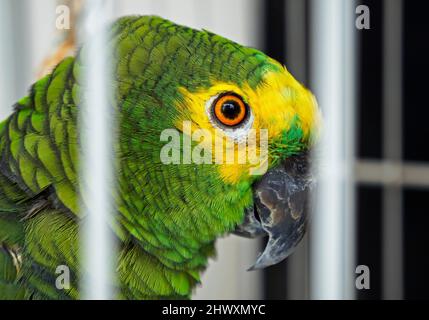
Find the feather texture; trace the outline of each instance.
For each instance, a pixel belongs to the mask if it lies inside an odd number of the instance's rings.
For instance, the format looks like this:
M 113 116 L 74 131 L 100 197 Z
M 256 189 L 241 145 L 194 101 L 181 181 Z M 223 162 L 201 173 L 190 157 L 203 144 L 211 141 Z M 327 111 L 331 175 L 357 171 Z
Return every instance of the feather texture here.
M 189 298 L 209 257 L 213 256 L 215 239 L 230 231 L 243 220 L 245 208 L 252 205 L 252 182 L 258 178 L 241 175 L 227 182 L 222 174 L 225 168 L 214 164 L 162 164 L 159 152 L 163 145 L 159 137 L 164 128 L 177 128 L 178 121 L 195 119 L 193 112 L 204 114 L 204 105 L 199 109 L 188 100 L 218 84 L 230 84 L 252 96 L 267 97 L 278 104 L 268 110 L 253 98 L 260 122 L 275 129 L 276 134 L 269 138 L 283 147 L 271 150 L 270 160 L 285 157 L 308 146 L 316 110 L 307 90 L 294 80 L 281 65 L 255 49 L 247 48 L 209 32 L 190 29 L 157 17 L 130 16 L 119 19 L 111 27 L 109 44 L 113 49 L 114 66 L 111 103 L 119 123 L 118 142 L 115 146 L 117 192 L 112 192 L 117 208 L 117 223 L 112 227 L 121 245 L 117 265 L 119 296 L 126 299 Z M 76 121 L 79 105 L 83 95 L 78 77 L 84 67 L 80 58 L 86 46 L 75 57 L 65 58 L 51 73 L 34 84 L 28 96 L 19 101 L 10 117 L 0 124 L 0 279 L 0 298 L 59 299 L 79 298 L 78 284 L 83 272 L 79 266 L 79 223 L 85 223 L 78 206 L 78 187 L 79 140 Z M 70 267 L 71 289 L 59 289 L 55 287 L 56 269 L 60 264 Z M 288 87 L 286 91 L 280 93 L 279 86 Z M 193 121 L 197 128 L 203 124 Z M 234 166 L 235 171 L 245 170 Z

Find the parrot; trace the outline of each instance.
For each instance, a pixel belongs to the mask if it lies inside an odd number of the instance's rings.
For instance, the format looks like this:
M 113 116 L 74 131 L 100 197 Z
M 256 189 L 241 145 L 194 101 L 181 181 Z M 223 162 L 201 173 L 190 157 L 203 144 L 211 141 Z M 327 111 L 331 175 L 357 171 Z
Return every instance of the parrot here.
M 112 282 L 118 299 L 190 299 L 211 259 L 216 255 L 216 239 L 231 234 L 247 237 L 269 237 L 266 246 L 251 269 L 261 269 L 278 263 L 290 254 L 304 235 L 307 225 L 308 198 L 315 182 L 310 169 L 310 152 L 317 139 L 321 118 L 316 99 L 312 93 L 289 73 L 285 66 L 256 49 L 244 46 L 204 29 L 199 30 L 180 25 L 157 16 L 134 15 L 118 18 L 109 25 L 106 43 L 113 57 L 109 102 L 115 113 L 117 125 L 113 134 L 115 189 L 111 194 L 115 209 L 114 222 L 109 226 L 118 244 L 114 258 L 116 279 Z M 79 135 L 79 109 L 86 94 L 81 78 L 85 68 L 85 42 L 74 56 L 66 57 L 48 74 L 34 83 L 26 96 L 18 101 L 9 117 L 0 123 L 0 299 L 81 299 L 80 281 L 85 275 L 81 262 L 80 230 L 87 218 L 83 216 L 79 180 L 79 159 L 83 156 Z M 191 147 L 214 145 L 218 136 L 237 159 L 238 147 L 254 131 L 257 154 L 261 154 L 266 145 L 265 170 L 253 174 L 254 164 L 249 161 L 184 161 L 186 148 L 184 142 L 200 129 L 214 137 L 203 141 L 191 140 Z M 174 129 L 179 139 L 179 161 L 164 162 L 162 155 L 168 142 L 161 138 L 165 129 Z M 71 274 L 68 288 L 59 288 L 56 284 L 58 266 L 67 266 Z

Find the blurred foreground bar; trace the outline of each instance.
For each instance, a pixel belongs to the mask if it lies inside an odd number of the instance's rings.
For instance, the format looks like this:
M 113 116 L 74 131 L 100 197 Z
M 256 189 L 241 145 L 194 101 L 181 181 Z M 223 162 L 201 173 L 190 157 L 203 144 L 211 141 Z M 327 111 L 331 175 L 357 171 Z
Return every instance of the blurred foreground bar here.
M 108 60 L 109 50 L 106 46 L 106 26 L 109 21 L 110 13 L 109 1 L 93 0 L 86 2 L 79 32 L 81 42 L 86 44 L 83 56 L 84 62 L 84 71 L 79 83 L 84 86 L 83 104 L 80 110 L 79 125 L 83 156 L 80 181 L 81 191 L 81 209 L 84 217 L 82 242 L 83 264 L 83 277 L 81 285 L 82 298 L 102 300 L 115 298 L 113 287 L 117 255 L 112 230 L 108 227 L 112 217 L 113 153 L 114 131 L 113 108 L 109 103 L 110 65 L 111 61 Z
M 354 299 L 355 253 L 354 179 L 353 171 L 355 158 L 354 147 L 355 87 L 355 1 L 333 0 L 311 0 L 310 5 L 311 80 L 311 86 L 317 98 L 324 116 L 323 133 L 317 153 L 317 168 L 314 168 L 318 176 L 318 186 L 315 198 L 313 218 L 311 223 L 310 298 L 315 299 Z
M 0 1 L 0 43 L 3 44 L 0 50 L 0 63 L 2 70 L 0 73 L 0 117 L 1 121 L 7 117 L 10 111 L 15 98 L 14 94 L 16 90 L 15 89 L 14 72 L 13 68 L 14 64 L 13 54 L 14 48 L 12 38 L 12 10 L 10 1 Z

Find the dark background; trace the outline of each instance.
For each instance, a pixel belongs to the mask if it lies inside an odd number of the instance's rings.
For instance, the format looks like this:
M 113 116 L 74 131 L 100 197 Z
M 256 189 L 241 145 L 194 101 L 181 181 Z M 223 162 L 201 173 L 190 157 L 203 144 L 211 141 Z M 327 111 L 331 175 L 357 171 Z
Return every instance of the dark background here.
M 403 13 L 403 149 L 402 160 L 409 162 L 429 162 L 429 113 L 427 79 L 429 75 L 429 6 L 426 1 L 403 1 Z M 358 64 L 357 154 L 360 159 L 382 159 L 383 155 L 382 134 L 383 130 L 382 123 L 383 118 L 382 101 L 383 94 L 382 81 L 383 56 L 382 52 L 383 18 L 381 0 L 367 0 L 358 2 L 369 6 L 371 14 L 371 29 L 358 32 Z M 429 249 L 429 190 L 419 189 L 403 188 L 404 274 L 404 299 L 429 299 Z M 382 299 L 382 205 L 382 186 L 357 185 L 357 241 L 358 249 L 356 263 L 369 266 L 371 273 L 371 289 L 357 291 L 358 299 Z M 287 0 L 269 0 L 264 3 L 265 17 L 265 38 L 264 49 L 267 53 L 287 65 L 286 39 L 284 24 Z M 273 299 L 289 298 L 286 287 L 288 260 L 265 271 L 265 297 Z M 308 72 L 302 82 L 311 87 Z M 306 2 L 306 20 L 308 25 L 309 7 L 307 0 L 301 0 Z

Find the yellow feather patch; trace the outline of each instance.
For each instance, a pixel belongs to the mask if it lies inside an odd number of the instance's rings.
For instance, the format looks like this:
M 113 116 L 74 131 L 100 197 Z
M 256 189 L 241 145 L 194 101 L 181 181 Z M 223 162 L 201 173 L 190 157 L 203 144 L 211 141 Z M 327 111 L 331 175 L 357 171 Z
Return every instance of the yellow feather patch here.
M 293 120 L 297 118 L 306 139 L 318 131 L 319 113 L 316 100 L 309 90 L 300 84 L 284 67 L 281 72 L 269 71 L 264 74 L 259 85 L 254 90 L 247 84 L 239 86 L 233 83 L 214 82 L 210 88 L 191 92 L 184 88 L 179 89 L 184 98 L 177 106 L 180 115 L 176 122 L 176 129 L 183 131 L 183 121 L 192 121 L 191 130 L 192 134 L 199 129 L 204 129 L 211 133 L 212 139 L 201 143 L 215 150 L 216 138 L 223 141 L 224 151 L 234 148 L 235 163 L 226 163 L 226 152 L 223 152 L 223 162 L 218 165 L 220 174 L 225 182 L 235 184 L 249 177 L 249 169 L 256 166 L 242 159 L 243 155 L 239 152 L 238 143 L 216 127 L 209 118 L 207 110 L 209 101 L 218 95 L 225 92 L 233 92 L 241 96 L 248 105 L 253 115 L 253 123 L 251 128 L 256 130 L 256 154 L 260 155 L 260 129 L 266 129 L 268 133 L 268 144 L 289 130 Z M 213 154 L 213 163 L 216 156 Z

